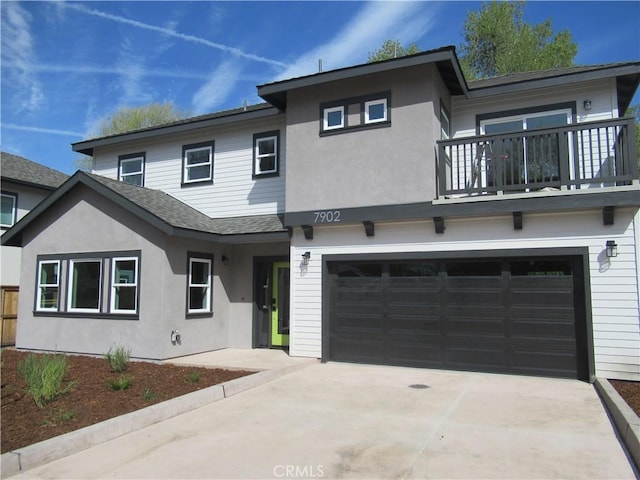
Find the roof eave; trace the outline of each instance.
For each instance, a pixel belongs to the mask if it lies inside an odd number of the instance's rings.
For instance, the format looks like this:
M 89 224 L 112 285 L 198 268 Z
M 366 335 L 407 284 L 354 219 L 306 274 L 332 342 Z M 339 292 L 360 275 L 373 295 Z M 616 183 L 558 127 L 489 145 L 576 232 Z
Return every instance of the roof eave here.
M 96 147 L 101 147 L 133 141 L 146 139 L 158 136 L 160 134 L 166 135 L 180 133 L 205 128 L 227 125 L 240 122 L 264 118 L 280 114 L 279 109 L 272 107 L 268 107 L 262 109 L 239 112 L 224 116 L 197 120 L 178 124 L 172 124 L 105 137 L 78 142 L 72 144 L 72 150 L 81 154 L 92 156 Z

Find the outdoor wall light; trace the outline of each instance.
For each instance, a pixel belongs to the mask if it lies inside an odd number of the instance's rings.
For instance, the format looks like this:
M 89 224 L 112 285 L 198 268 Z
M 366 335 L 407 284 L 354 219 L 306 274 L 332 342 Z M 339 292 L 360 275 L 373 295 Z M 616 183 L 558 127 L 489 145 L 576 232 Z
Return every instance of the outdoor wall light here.
M 589 99 L 585 99 L 583 103 L 584 110 L 589 111 L 591 110 L 592 106 L 591 100 Z
M 225 265 L 229 265 L 230 261 L 230 258 L 226 255 L 223 254 L 221 257 L 222 263 Z
M 309 263 L 311 253 L 308 251 L 303 254 L 302 255 L 302 265 L 307 266 Z
M 618 246 L 615 241 L 609 239 L 606 243 L 606 256 L 609 258 L 617 257 L 618 253 L 617 248 Z

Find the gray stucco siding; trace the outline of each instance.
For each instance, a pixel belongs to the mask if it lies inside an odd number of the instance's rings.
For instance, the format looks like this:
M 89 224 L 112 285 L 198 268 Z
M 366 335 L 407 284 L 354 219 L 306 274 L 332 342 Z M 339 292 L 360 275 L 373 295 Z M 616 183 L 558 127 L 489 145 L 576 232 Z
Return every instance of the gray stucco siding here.
M 298 211 L 431 201 L 435 196 L 435 169 L 434 132 L 440 129 L 434 112 L 439 110 L 440 97 L 435 95 L 434 81 L 441 82 L 433 66 L 426 65 L 409 68 L 401 72 L 387 72 L 290 91 L 288 95 L 287 126 L 287 154 L 286 211 Z M 371 94 L 377 92 L 391 92 L 390 105 L 391 125 L 379 128 L 350 130 L 326 136 L 320 134 L 320 104 Z
M 24 233 L 21 293 L 19 303 L 18 349 L 53 350 L 101 355 L 117 344 L 131 349 L 131 356 L 138 358 L 159 359 L 227 347 L 226 315 L 228 308 L 228 300 L 214 266 L 213 293 L 213 315 L 202 318 L 186 318 L 187 266 L 187 251 L 207 252 L 219 257 L 219 248 L 209 242 L 184 240 L 170 237 L 86 187 L 78 185 L 31 224 Z M 54 315 L 34 313 L 38 255 L 133 251 L 140 251 L 139 314 L 136 320 L 100 315 L 66 314 L 62 311 Z M 181 331 L 182 344 L 171 344 L 171 332 L 174 328 Z M 107 295 L 109 285 L 105 284 L 102 289 L 103 295 Z M 66 294 L 63 280 L 61 298 Z

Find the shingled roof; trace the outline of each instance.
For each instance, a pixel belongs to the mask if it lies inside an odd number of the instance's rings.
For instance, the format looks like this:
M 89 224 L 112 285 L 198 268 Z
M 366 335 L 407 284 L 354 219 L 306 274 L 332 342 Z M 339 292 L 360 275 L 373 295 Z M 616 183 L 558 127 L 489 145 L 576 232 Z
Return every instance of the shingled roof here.
M 5 180 L 24 185 L 42 188 L 49 190 L 54 190 L 64 183 L 70 176 L 49 167 L 37 163 L 20 156 L 5 152 L 0 152 L 0 176 Z
M 95 191 L 169 235 L 234 243 L 241 243 L 266 239 L 288 239 L 287 230 L 284 226 L 282 217 L 278 215 L 269 215 L 223 218 L 212 218 L 172 196 L 162 191 L 132 185 L 94 174 L 78 171 L 57 190 L 2 236 L 2 244 L 20 246 L 22 239 L 22 230 L 70 190 L 78 185 L 83 185 Z

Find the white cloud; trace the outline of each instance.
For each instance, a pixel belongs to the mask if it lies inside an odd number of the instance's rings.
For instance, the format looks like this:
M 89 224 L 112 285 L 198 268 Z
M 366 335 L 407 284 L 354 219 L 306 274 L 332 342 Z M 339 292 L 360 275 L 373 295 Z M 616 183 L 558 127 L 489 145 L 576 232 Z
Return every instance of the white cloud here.
M 286 67 L 286 63 L 249 53 L 237 48 L 229 46 L 191 35 L 180 33 L 171 28 L 155 26 L 123 17 L 107 13 L 99 10 L 88 8 L 80 4 L 74 3 L 63 3 L 67 7 L 86 14 L 95 16 L 143 29 L 160 33 L 189 42 L 196 43 L 229 53 L 235 56 L 258 62 L 266 63 L 278 67 Z
M 44 98 L 42 88 L 31 67 L 32 63 L 34 43 L 30 29 L 31 15 L 16 2 L 1 2 L 1 38 L 2 50 L 1 54 L 2 64 L 10 63 L 16 66 L 2 82 L 15 83 L 26 95 L 13 97 L 15 108 L 19 111 L 25 111 L 33 112 L 39 108 Z
M 375 1 L 366 4 L 354 19 L 345 26 L 334 38 L 302 55 L 280 75 L 276 79 L 284 79 L 317 73 L 318 69 L 318 60 L 322 58 L 324 70 L 333 69 L 366 61 L 369 52 L 375 50 L 387 39 L 396 39 L 404 43 L 410 42 L 418 38 L 431 28 L 433 24 L 434 16 L 424 12 L 424 8 L 430 4 L 422 2 L 388 1 Z
M 57 135 L 78 137 L 82 138 L 85 134 L 68 130 L 52 129 L 48 128 L 19 125 L 8 123 L 2 123 L 0 126 L 1 128 L 8 129 L 38 133 L 52 134 Z
M 241 69 L 237 61 L 226 61 L 218 66 L 209 76 L 209 80 L 192 96 L 192 107 L 196 115 L 213 111 L 216 107 L 224 102 L 228 96 L 236 87 L 236 83 L 240 77 Z

